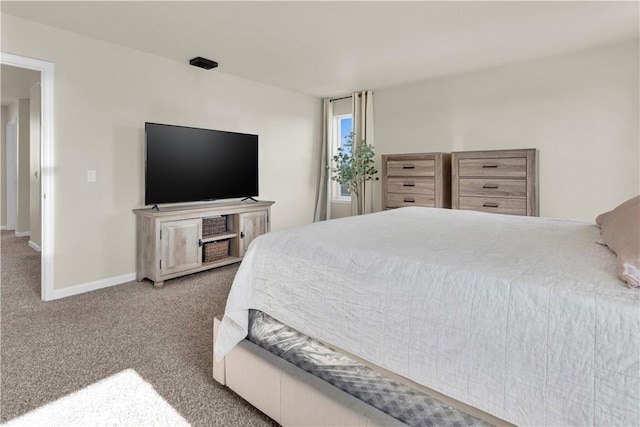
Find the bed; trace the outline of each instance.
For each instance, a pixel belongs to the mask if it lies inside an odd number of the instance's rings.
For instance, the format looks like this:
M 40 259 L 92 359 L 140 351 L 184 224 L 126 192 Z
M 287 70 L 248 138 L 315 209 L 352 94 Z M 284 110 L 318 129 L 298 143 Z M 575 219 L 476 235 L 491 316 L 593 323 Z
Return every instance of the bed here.
M 519 425 L 640 425 L 640 300 L 638 290 L 630 289 L 617 278 L 615 254 L 598 243 L 599 229 L 595 224 L 575 221 L 501 215 L 430 208 L 405 208 L 314 224 L 271 233 L 254 240 L 240 267 L 227 301 L 224 317 L 215 327 L 214 378 L 228 384 L 231 371 L 245 379 L 235 383 L 240 395 L 284 425 L 300 424 L 305 418 L 283 415 L 283 406 L 322 407 L 324 397 L 315 392 L 325 386 L 311 383 L 309 394 L 293 387 L 285 406 L 282 402 L 282 375 L 291 368 L 245 340 L 249 330 L 249 310 L 259 310 L 292 328 L 407 381 L 443 395 L 498 420 Z M 349 413 L 343 424 L 386 425 L 393 421 L 339 394 L 331 402 L 346 405 Z M 246 378 L 251 365 L 272 361 L 262 379 Z M 268 379 L 280 383 L 275 389 L 253 390 Z M 252 394 L 267 394 L 267 402 L 251 402 Z M 315 418 L 309 424 L 326 423 Z

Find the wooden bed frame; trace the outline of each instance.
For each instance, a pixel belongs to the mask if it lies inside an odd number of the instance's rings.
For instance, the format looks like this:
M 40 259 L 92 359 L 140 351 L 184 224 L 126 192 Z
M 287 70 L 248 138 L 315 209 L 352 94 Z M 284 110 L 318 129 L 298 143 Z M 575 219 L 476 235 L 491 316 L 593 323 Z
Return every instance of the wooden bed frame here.
M 213 378 L 221 384 L 227 386 L 258 409 L 283 426 L 405 426 L 405 424 L 271 353 L 252 343 L 244 340 L 237 345 L 218 363 L 213 356 Z M 507 422 L 427 388 L 398 375 L 374 366 L 350 354 L 349 356 L 381 372 L 395 380 L 421 391 L 449 405 L 497 426 L 512 426 Z M 214 344 L 221 320 L 217 316 L 214 320 L 213 337 Z

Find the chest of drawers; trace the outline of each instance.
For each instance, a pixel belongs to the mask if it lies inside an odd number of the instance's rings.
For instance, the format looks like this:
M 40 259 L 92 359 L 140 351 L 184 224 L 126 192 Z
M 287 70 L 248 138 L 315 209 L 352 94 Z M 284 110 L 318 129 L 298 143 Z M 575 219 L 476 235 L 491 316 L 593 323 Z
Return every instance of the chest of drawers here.
M 471 151 L 452 153 L 452 208 L 473 210 L 496 213 L 529 216 L 538 216 L 537 171 L 537 151 L 533 149 L 520 149 L 518 150 Z
M 389 209 L 407 206 L 418 206 L 446 208 L 450 207 L 450 153 L 417 153 L 413 154 L 391 154 L 382 156 L 382 209 Z

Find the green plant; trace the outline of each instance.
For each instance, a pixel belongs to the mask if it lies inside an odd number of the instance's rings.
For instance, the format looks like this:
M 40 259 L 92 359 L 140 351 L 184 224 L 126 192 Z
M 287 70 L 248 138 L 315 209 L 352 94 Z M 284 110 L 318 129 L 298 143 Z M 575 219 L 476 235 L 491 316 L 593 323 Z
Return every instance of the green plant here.
M 357 214 L 364 213 L 365 201 L 365 187 L 367 181 L 378 180 L 379 178 L 375 176 L 378 172 L 375 167 L 374 158 L 374 148 L 364 140 L 353 150 L 353 142 L 355 134 L 353 132 L 346 136 L 343 145 L 337 149 L 338 153 L 333 158 L 334 167 L 331 169 L 332 179 L 341 185 L 345 186 L 357 203 Z

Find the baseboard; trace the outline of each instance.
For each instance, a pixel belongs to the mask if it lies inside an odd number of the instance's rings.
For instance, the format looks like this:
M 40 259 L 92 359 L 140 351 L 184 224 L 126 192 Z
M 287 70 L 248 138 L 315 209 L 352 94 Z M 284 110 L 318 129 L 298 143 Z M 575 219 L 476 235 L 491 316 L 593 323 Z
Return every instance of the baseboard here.
M 39 252 L 41 252 L 41 247 L 30 240 L 28 243 L 29 247 L 30 247 Z
M 15 231 L 15 236 L 18 237 L 26 237 L 30 236 L 30 232 L 28 231 L 21 232 L 19 231 Z
M 0 225 L 0 231 L 2 231 L 7 230 L 7 226 L 5 225 Z
M 123 275 L 86 283 L 53 290 L 53 294 L 51 300 L 59 299 L 92 291 L 129 282 L 136 280 L 136 273 L 131 273 Z

